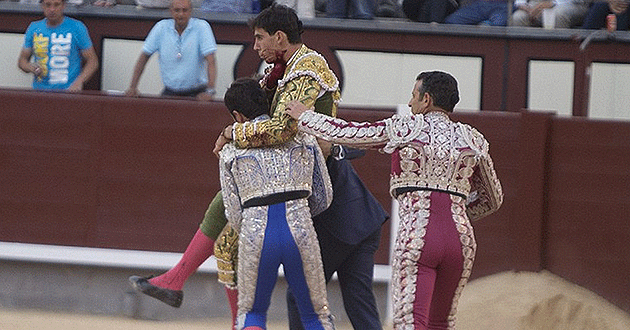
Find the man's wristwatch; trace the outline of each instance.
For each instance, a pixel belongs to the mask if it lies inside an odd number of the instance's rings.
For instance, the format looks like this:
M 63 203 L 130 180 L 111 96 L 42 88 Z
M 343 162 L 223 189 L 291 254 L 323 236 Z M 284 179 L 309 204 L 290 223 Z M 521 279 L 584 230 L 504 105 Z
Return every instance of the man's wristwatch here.
M 216 92 L 215 88 L 211 87 L 208 87 L 205 92 L 206 93 L 211 95 L 215 95 L 216 93 Z

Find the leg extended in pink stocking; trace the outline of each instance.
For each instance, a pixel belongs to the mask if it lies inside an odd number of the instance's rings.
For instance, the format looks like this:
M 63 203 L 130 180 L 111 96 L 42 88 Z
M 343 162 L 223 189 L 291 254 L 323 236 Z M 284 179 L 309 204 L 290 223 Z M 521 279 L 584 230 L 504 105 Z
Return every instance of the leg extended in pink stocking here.
M 178 264 L 165 273 L 159 276 L 151 278 L 149 281 L 152 285 L 172 290 L 182 290 L 183 287 L 187 279 L 194 273 L 195 273 L 198 267 L 213 254 L 214 248 L 214 241 L 204 234 L 201 230 L 197 230 L 193 238 L 189 244 Z
M 129 278 L 131 285 L 137 290 L 145 294 L 155 298 L 173 307 L 180 307 L 183 299 L 183 293 L 182 288 L 187 280 L 198 268 L 207 259 L 214 254 L 214 240 L 224 227 L 226 223 L 224 206 L 221 192 L 219 191 L 211 202 L 197 231 L 193 237 L 180 260 L 173 268 L 159 276 L 155 277 L 142 277 L 134 275 Z
M 179 308 L 183 300 L 183 291 L 181 290 L 189 276 L 193 274 L 202 263 L 213 254 L 214 245 L 214 241 L 198 230 L 186 250 L 180 261 L 175 267 L 163 274 L 157 277 L 142 277 L 134 275 L 129 278 L 130 283 L 134 289 L 159 300 L 173 307 Z

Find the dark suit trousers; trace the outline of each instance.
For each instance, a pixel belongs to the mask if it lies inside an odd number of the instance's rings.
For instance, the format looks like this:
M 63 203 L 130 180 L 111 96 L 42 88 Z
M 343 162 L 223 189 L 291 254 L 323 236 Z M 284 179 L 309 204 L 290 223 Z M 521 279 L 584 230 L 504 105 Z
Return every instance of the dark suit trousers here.
M 340 287 L 345 310 L 355 330 L 378 330 L 382 329 L 372 288 L 374 264 L 374 253 L 378 248 L 380 240 L 380 227 L 372 234 L 356 245 L 350 245 L 342 242 L 329 233 L 326 229 L 314 222 L 320 245 L 326 281 L 328 284 L 334 272 L 337 272 Z M 289 329 L 294 330 L 303 330 L 295 300 L 290 290 L 287 290 L 287 306 L 289 313 Z M 334 314 L 341 311 L 330 311 Z

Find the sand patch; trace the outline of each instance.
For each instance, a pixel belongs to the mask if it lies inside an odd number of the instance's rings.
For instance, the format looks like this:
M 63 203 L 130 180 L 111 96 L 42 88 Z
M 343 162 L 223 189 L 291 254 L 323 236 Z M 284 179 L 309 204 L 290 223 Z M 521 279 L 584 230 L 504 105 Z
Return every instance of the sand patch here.
M 630 315 L 593 292 L 565 280 L 547 271 L 537 272 L 504 272 L 477 279 L 468 283 L 459 302 L 457 329 L 462 330 L 496 329 L 501 330 L 525 330 L 529 329 L 546 330 L 579 330 L 583 329 L 596 330 L 623 330 L 630 329 Z

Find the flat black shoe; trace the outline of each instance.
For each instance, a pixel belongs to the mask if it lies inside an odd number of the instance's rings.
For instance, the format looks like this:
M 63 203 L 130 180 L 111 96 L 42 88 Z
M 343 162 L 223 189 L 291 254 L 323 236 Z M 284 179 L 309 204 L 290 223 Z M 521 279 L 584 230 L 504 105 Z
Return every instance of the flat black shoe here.
M 133 275 L 129 277 L 129 281 L 134 289 L 142 293 L 157 299 L 173 307 L 178 308 L 181 306 L 183 298 L 183 291 L 179 290 L 174 290 L 162 288 L 156 286 L 151 284 L 148 280 L 152 277 L 142 277 Z

